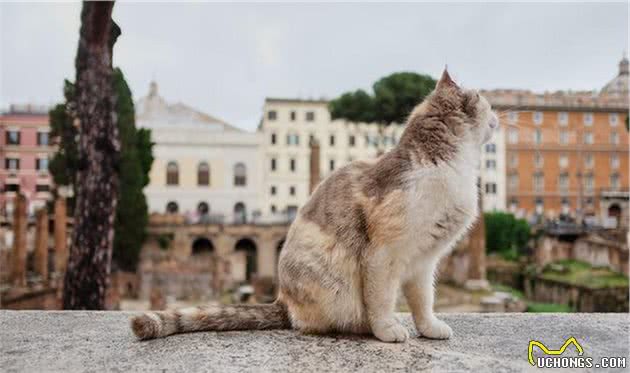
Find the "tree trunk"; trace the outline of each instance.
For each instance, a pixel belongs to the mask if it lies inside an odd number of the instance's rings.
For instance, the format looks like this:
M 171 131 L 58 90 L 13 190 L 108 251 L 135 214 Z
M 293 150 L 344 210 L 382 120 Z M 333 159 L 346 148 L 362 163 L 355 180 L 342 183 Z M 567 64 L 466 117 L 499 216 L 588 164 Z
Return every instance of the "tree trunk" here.
M 111 14 L 113 6 L 113 2 L 84 2 L 81 15 L 81 25 L 78 49 L 75 62 L 76 68 L 76 111 L 79 122 L 79 169 L 77 177 L 76 201 L 74 218 L 75 222 L 64 284 L 63 301 L 63 309 L 104 309 L 106 292 L 108 285 L 112 252 L 114 220 L 117 200 L 118 180 L 118 165 L 120 149 L 115 112 L 115 102 L 112 80 L 112 48 L 117 34 L 112 32 Z

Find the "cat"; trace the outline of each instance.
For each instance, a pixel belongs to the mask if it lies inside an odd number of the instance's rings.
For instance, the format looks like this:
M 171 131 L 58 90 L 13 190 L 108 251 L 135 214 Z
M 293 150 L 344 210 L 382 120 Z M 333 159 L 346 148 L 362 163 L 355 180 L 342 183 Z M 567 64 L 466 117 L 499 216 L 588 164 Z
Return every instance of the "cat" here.
M 475 91 L 461 88 L 453 81 L 445 69 L 433 92 L 411 112 L 400 140 L 392 150 L 373 161 L 355 161 L 337 170 L 319 184 L 290 227 L 278 264 L 279 293 L 275 302 L 267 305 L 229 305 L 197 307 L 179 310 L 151 312 L 132 318 L 132 330 L 139 339 L 162 337 L 177 333 L 200 331 L 295 329 L 305 333 L 370 333 L 383 342 L 404 342 L 410 333 L 395 317 L 395 305 L 400 289 L 407 300 L 418 334 L 432 339 L 449 339 L 453 330 L 433 314 L 435 272 L 440 259 L 446 255 L 472 224 L 478 214 L 478 171 L 481 146 L 488 141 L 499 120 L 487 100 Z

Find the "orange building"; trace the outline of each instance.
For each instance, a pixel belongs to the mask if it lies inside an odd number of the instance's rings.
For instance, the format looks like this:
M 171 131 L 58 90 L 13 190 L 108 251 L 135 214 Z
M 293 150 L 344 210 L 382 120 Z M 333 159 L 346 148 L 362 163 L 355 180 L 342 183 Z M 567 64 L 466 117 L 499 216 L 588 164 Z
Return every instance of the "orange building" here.
M 628 58 L 623 58 L 619 65 L 619 74 L 599 92 L 573 92 L 569 91 L 539 94 L 520 90 L 493 90 L 485 93 L 497 111 L 502 112 L 502 123 L 505 127 L 505 165 L 506 205 L 508 209 L 523 216 L 543 215 L 549 217 L 565 214 L 579 218 L 592 216 L 600 218 L 600 223 L 625 216 L 621 223 L 627 223 L 629 179 L 629 138 L 626 123 L 629 108 L 628 77 Z

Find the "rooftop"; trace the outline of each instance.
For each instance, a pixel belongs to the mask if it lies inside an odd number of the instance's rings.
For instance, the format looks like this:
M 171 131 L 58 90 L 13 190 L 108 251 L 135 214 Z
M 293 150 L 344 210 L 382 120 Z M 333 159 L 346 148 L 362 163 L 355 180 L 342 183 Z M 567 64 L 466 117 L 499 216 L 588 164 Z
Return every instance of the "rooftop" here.
M 128 325 L 129 312 L 83 312 L 0 311 L 0 366 L 6 371 L 50 371 L 76 372 L 99 371 L 202 371 L 211 372 L 264 371 L 333 372 L 356 371 L 423 371 L 496 371 L 511 372 L 531 370 L 527 360 L 527 352 L 530 339 L 538 340 L 551 349 L 558 349 L 569 337 L 575 337 L 584 350 L 584 356 L 593 357 L 595 362 L 603 356 L 628 356 L 629 314 L 445 314 L 441 316 L 454 328 L 455 335 L 451 340 L 438 341 L 419 338 L 412 334 L 412 338 L 404 344 L 386 344 L 367 336 L 309 336 L 286 330 L 276 331 L 211 332 L 181 335 L 143 342 L 134 339 Z M 413 330 L 410 314 L 399 314 L 409 330 Z M 576 356 L 576 350 L 570 346 L 564 356 Z

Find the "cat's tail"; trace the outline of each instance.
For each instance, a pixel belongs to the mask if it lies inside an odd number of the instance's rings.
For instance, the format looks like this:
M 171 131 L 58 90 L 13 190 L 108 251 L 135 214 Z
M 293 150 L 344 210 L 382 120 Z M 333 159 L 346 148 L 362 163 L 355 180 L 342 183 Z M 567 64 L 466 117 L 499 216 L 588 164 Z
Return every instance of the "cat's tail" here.
M 278 329 L 289 329 L 291 325 L 285 305 L 277 301 L 271 304 L 249 305 L 228 305 L 204 306 L 173 310 L 148 312 L 131 318 L 131 327 L 135 335 L 141 340 L 164 337 L 174 334 L 191 332 L 206 331 L 253 330 Z

